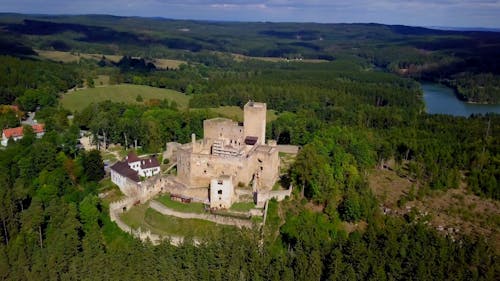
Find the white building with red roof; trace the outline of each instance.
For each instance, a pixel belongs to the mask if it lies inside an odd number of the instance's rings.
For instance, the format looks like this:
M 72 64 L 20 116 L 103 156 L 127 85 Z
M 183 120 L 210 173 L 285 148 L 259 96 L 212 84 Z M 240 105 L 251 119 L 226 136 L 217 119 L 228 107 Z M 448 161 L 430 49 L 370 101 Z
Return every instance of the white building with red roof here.
M 3 129 L 1 144 L 3 146 L 7 146 L 9 138 L 10 139 L 11 138 L 15 141 L 19 140 L 23 138 L 24 134 L 23 132 L 24 128 L 22 126 L 20 127 Z M 32 126 L 33 130 L 36 135 L 37 138 L 41 138 L 44 135 L 45 131 L 44 124 L 35 124 L 33 125 Z
M 140 158 L 134 153 L 130 152 L 123 161 L 117 161 L 114 165 L 110 167 L 111 173 L 111 178 L 112 182 L 119 186 L 122 192 L 126 194 L 130 194 L 130 188 L 133 189 L 139 185 L 141 181 L 141 177 L 147 178 L 155 175 L 160 173 L 160 164 L 156 157 Z

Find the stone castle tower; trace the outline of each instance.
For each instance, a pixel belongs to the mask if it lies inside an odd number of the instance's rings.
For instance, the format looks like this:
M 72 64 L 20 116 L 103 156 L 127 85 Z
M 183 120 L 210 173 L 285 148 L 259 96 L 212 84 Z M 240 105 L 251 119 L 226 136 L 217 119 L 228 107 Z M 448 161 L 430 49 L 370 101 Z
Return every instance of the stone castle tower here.
M 244 123 L 242 124 L 226 118 L 216 118 L 204 120 L 203 124 L 204 130 L 204 138 L 198 141 L 193 134 L 191 143 L 182 145 L 177 152 L 177 180 L 189 188 L 205 188 L 212 185 L 223 193 L 212 194 L 212 198 L 217 198 L 217 206 L 231 205 L 229 201 L 224 201 L 226 188 L 219 188 L 218 181 L 213 184 L 213 179 L 221 180 L 221 177 L 230 176 L 225 182 L 231 181 L 233 186 L 241 184 L 248 185 L 254 180 L 258 181 L 259 189 L 271 189 L 279 177 L 279 156 L 275 141 L 266 144 L 266 104 L 250 101 L 244 107 Z M 228 187 L 223 184 L 219 187 Z
M 261 145 L 265 145 L 266 119 L 266 115 L 267 109 L 265 103 L 261 103 L 250 101 L 244 106 L 244 137 L 257 137 L 257 144 Z

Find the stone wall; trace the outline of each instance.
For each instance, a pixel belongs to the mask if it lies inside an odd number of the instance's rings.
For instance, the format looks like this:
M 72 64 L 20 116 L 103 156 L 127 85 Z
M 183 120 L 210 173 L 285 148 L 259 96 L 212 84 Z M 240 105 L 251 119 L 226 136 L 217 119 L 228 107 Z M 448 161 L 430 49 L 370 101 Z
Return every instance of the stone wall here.
M 186 219 L 200 219 L 204 220 L 211 221 L 218 224 L 236 226 L 240 228 L 246 227 L 247 228 L 253 228 L 253 221 L 240 219 L 224 216 L 209 214 L 190 213 L 180 212 L 173 210 L 154 200 L 150 201 L 150 207 L 155 210 L 162 214 L 176 217 Z
M 239 126 L 239 124 L 231 119 L 221 118 L 215 118 L 209 119 L 203 121 L 204 133 L 204 138 L 213 140 L 218 139 L 226 139 L 231 140 L 237 145 L 243 144 L 244 139 L 243 134 L 243 126 Z
M 178 164 L 178 179 L 188 187 L 209 187 L 211 178 L 216 178 L 222 175 L 229 175 L 233 176 L 233 184 L 236 185 L 240 182 L 247 184 L 252 178 L 255 168 L 253 164 L 250 168 L 249 164 L 253 159 L 245 157 L 221 157 L 208 154 L 204 154 L 192 153 L 188 150 L 179 151 Z
M 266 191 L 258 192 L 257 197 L 257 206 L 262 207 L 268 200 L 275 199 L 278 201 L 280 201 L 284 200 L 287 196 L 290 197 L 293 189 L 293 187 L 291 184 L 288 190 L 268 191 Z
M 153 233 L 149 230 L 143 231 L 139 228 L 140 229 L 134 229 L 129 226 L 121 220 L 120 215 L 124 209 L 129 210 L 133 207 L 135 202 L 137 202 L 137 198 L 127 197 L 128 198 L 111 203 L 109 207 L 111 221 L 116 223 L 121 230 L 130 234 L 134 237 L 139 239 L 144 242 L 149 241 L 154 245 L 158 245 L 164 240 L 170 240 L 171 244 L 176 246 L 181 244 L 183 241 L 183 237 L 171 235 L 167 236 L 162 236 Z M 197 242 L 195 239 L 195 245 Z

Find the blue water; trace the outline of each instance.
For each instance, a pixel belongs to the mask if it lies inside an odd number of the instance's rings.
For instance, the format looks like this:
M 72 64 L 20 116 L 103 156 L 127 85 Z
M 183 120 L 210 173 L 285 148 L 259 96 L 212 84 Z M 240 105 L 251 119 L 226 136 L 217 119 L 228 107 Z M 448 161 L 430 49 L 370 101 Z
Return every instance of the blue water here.
M 431 83 L 422 83 L 422 87 L 426 106 L 426 112 L 432 114 L 445 114 L 457 116 L 464 116 L 468 117 L 472 114 L 485 114 L 491 112 L 500 113 L 500 104 L 493 105 L 475 104 L 467 103 L 460 100 L 455 96 L 454 90 L 441 84 Z

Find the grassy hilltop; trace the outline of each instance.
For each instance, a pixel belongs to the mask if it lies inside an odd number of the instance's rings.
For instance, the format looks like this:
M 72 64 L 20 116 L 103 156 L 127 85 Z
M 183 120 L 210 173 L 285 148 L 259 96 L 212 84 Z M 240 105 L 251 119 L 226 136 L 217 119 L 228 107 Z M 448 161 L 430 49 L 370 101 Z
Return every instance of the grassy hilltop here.
M 97 103 L 109 100 L 113 102 L 121 102 L 131 104 L 141 104 L 151 99 L 162 100 L 166 99 L 167 100 L 176 102 L 179 108 L 187 108 L 189 97 L 184 94 L 168 89 L 160 89 L 147 86 L 127 84 L 123 84 L 121 85 L 112 85 L 71 91 L 63 95 L 61 102 L 63 107 L 72 111 L 81 111 L 86 107 L 92 103 Z M 137 101 L 138 96 L 142 97 L 143 101 Z

